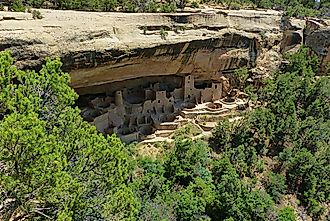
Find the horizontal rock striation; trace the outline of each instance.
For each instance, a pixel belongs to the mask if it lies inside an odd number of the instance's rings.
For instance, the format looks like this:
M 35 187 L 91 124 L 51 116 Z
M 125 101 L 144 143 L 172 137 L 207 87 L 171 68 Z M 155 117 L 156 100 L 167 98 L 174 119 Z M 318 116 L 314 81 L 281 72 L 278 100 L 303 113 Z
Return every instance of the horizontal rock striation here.
M 193 74 L 197 78 L 218 78 L 221 73 L 232 70 L 240 66 L 245 65 L 252 67 L 256 65 L 256 61 L 262 52 L 263 45 L 260 33 L 270 33 L 273 40 L 276 37 L 278 45 L 282 37 L 281 30 L 281 14 L 274 11 L 237 11 L 205 10 L 195 13 L 156 14 L 102 13 L 67 11 L 40 10 L 44 18 L 40 20 L 33 20 L 30 14 L 20 13 L 2 12 L 2 19 L 0 23 L 0 50 L 8 49 L 12 51 L 17 60 L 16 64 L 22 68 L 39 68 L 45 57 L 60 57 L 63 62 L 63 66 L 66 71 L 70 71 L 72 78 L 72 86 L 78 89 L 133 78 L 160 75 L 178 75 Z
M 252 10 L 230 10 L 204 9 L 196 12 L 169 14 L 135 13 L 108 13 L 88 12 L 41 10 L 44 19 L 34 21 L 31 14 L 27 13 L 0 12 L 0 50 L 11 50 L 16 59 L 16 64 L 21 68 L 40 68 L 45 57 L 61 57 L 63 64 L 63 69 L 70 72 L 72 80 L 72 86 L 80 93 L 94 93 L 93 88 L 98 88 L 95 93 L 99 93 L 100 86 L 110 83 L 142 77 L 177 75 L 178 76 L 193 75 L 196 80 L 218 80 L 223 76 L 242 66 L 253 68 L 254 73 L 261 76 L 268 74 L 273 70 L 278 67 L 281 61 L 281 54 L 294 49 L 305 40 L 304 32 L 306 21 L 283 19 L 281 13 L 276 11 Z M 311 36 L 306 40 L 317 52 L 325 48 L 316 42 L 312 43 L 312 38 L 319 33 L 310 31 Z

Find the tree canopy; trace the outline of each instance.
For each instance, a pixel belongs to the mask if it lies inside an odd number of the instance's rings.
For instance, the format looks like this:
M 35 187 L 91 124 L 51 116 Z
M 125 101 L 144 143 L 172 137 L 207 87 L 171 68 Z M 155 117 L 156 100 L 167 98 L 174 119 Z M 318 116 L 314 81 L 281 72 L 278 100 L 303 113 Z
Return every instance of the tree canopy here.
M 13 60 L 8 52 L 0 52 L 0 202 L 0 214 L 4 220 L 16 217 L 33 220 L 55 219 L 62 220 L 93 220 L 101 218 L 131 219 L 137 211 L 139 206 L 134 194 L 127 184 L 131 171 L 131 160 L 121 141 L 114 136 L 105 137 L 97 132 L 95 128 L 82 120 L 79 110 L 72 106 L 78 95 L 68 86 L 69 75 L 60 70 L 61 64 L 59 60 L 47 60 L 40 72 L 17 70 L 12 64 Z M 122 203 L 117 203 L 116 199 Z

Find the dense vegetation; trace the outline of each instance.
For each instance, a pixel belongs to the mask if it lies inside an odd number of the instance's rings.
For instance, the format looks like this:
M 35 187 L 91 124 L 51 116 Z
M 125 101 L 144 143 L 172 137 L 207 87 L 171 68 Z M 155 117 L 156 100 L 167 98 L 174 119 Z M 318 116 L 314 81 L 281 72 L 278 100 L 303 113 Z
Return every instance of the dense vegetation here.
M 289 56 L 289 65 L 282 71 L 276 74 L 256 95 L 263 104 L 249 113 L 242 119 L 231 123 L 227 119 L 220 122 L 208 143 L 202 140 L 191 140 L 190 135 L 190 128 L 185 127 L 177 130 L 174 144 L 158 144 L 158 154 L 142 155 L 136 145 L 125 146 L 113 135 L 106 137 L 96 132 L 95 128 L 82 120 L 79 110 L 73 106 L 77 95 L 68 85 L 70 76 L 60 70 L 61 64 L 59 60 L 47 60 L 40 72 L 17 70 L 13 65 L 13 60 L 8 52 L 0 52 L 0 220 L 7 220 L 167 220 L 269 220 L 290 221 L 296 220 L 297 215 L 288 198 L 316 220 L 329 220 L 330 190 L 330 76 L 315 76 L 318 71 L 318 60 L 309 54 L 309 49 L 303 48 L 297 53 Z
M 5 220 L 16 217 L 15 220 L 42 220 L 54 218 L 58 220 L 96 220 L 102 218 L 109 220 L 135 217 L 138 211 L 138 203 L 127 181 L 131 173 L 131 159 L 120 140 L 114 136 L 104 137 L 80 117 L 80 111 L 72 106 L 78 95 L 68 86 L 69 76 L 60 70 L 61 64 L 59 60 L 48 61 L 39 73 L 32 71 L 19 71 L 12 64 L 13 60 L 8 52 L 1 52 L 0 57 L 0 215 L 0 219 Z
M 196 0 L 192 1 L 186 0 L 167 0 L 163 1 L 151 0 L 9 0 L 8 4 L 11 10 L 16 11 L 24 11 L 26 7 L 34 7 L 38 8 L 42 7 L 46 8 L 63 9 L 85 10 L 92 11 L 116 11 L 139 12 L 175 12 L 177 8 L 183 8 L 188 5 L 195 8 L 199 8 L 199 4 L 215 4 L 232 9 L 249 8 L 259 8 L 284 10 L 288 16 L 293 16 L 297 17 L 302 16 L 308 16 L 325 15 L 330 16 L 330 2 L 326 0 L 314 1 L 316 0 Z

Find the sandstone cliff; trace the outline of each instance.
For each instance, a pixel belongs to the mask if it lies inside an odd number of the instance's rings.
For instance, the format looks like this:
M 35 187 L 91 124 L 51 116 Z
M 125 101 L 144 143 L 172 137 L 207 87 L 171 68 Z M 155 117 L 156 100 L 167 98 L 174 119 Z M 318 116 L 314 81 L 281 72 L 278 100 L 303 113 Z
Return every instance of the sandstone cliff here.
M 80 93 L 93 86 L 96 92 L 106 83 L 148 76 L 182 75 L 191 74 L 197 79 L 211 79 L 215 80 L 241 66 L 247 66 L 252 69 L 256 75 L 264 75 L 269 73 L 281 63 L 281 54 L 289 50 L 293 50 L 304 41 L 306 21 L 284 19 L 279 11 L 229 10 L 203 10 L 196 12 L 169 14 L 94 13 L 87 12 L 40 10 L 44 18 L 40 20 L 34 20 L 30 14 L 24 13 L 0 12 L 0 50 L 8 49 L 12 51 L 17 60 L 16 64 L 22 68 L 39 68 L 45 57 L 60 57 L 64 64 L 63 68 L 71 73 L 72 85 Z M 329 29 L 325 22 L 318 24 L 309 30 L 306 42 L 325 60 L 329 60 Z M 320 40 L 314 40 L 316 35 Z

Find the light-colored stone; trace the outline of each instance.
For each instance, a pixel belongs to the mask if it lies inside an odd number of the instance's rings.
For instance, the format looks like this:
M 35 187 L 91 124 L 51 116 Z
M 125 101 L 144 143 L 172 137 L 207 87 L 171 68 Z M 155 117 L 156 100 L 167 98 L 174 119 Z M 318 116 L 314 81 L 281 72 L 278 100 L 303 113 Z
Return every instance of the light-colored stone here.
M 33 20 L 30 13 L 20 13 L 4 12 L 0 15 L 4 17 L 12 16 L 13 20 L 0 20 L 0 48 L 12 50 L 17 60 L 16 64 L 22 68 L 31 68 L 40 67 L 45 57 L 60 57 L 63 62 L 63 69 L 71 72 L 73 87 L 78 89 L 117 81 L 149 76 L 179 74 L 183 75 L 192 73 L 196 79 L 211 79 L 218 80 L 223 71 L 231 70 L 243 65 L 253 66 L 260 50 L 259 37 L 259 32 L 274 33 L 281 33 L 281 14 L 275 11 L 232 10 L 202 9 L 198 12 L 169 14 L 135 13 L 116 13 L 40 10 L 44 18 L 40 20 Z M 168 35 L 164 41 L 160 35 L 160 28 L 167 30 Z M 176 27 L 184 27 L 183 31 L 175 32 Z M 278 43 L 282 39 L 279 35 Z M 143 28 L 147 29 L 145 34 Z

